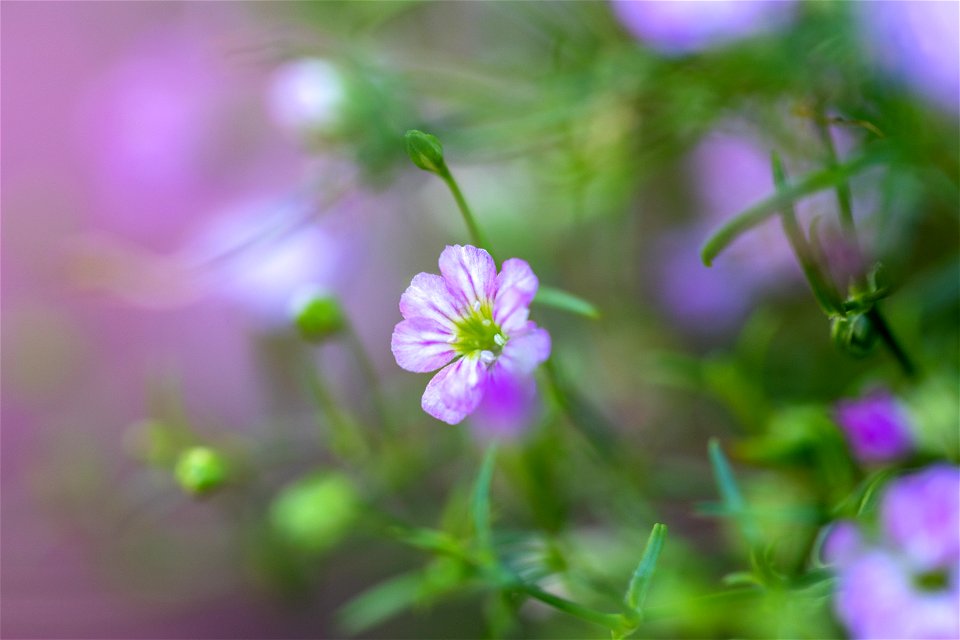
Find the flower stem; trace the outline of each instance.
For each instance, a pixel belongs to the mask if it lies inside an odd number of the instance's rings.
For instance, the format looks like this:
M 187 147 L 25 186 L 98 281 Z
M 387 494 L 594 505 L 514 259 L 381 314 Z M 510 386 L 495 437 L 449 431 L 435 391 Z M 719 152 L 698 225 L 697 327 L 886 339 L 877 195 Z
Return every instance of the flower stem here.
M 581 619 L 607 628 L 616 631 L 622 630 L 625 625 L 625 617 L 620 614 L 605 613 L 552 594 L 530 584 L 520 582 L 510 585 L 512 589 L 523 593 L 552 607 Z
M 368 385 L 373 405 L 379 421 L 384 428 L 390 428 L 392 424 L 389 417 L 389 413 L 385 407 L 381 385 L 373 363 L 353 325 L 348 321 L 346 325 L 346 335 L 358 364 L 360 370 Z
M 822 310 L 828 315 L 840 309 L 840 299 L 839 295 L 824 276 L 820 267 L 814 259 L 814 255 L 807 240 L 798 224 L 792 203 L 784 206 L 781 212 L 781 218 L 782 226 L 807 281 L 814 295 Z M 772 156 L 772 163 L 775 186 L 778 192 L 786 186 L 786 175 L 780 156 L 774 152 Z
M 848 182 L 844 180 L 837 183 L 835 189 L 839 207 L 839 216 L 842 227 L 849 240 L 858 248 L 857 236 L 852 211 L 851 194 Z M 828 168 L 835 169 L 839 164 L 838 156 L 830 129 L 830 124 L 821 107 L 815 117 L 816 128 L 827 153 Z
M 916 369 L 909 357 L 899 342 L 894 335 L 889 325 L 886 321 L 883 315 L 877 307 L 873 306 L 867 313 L 868 318 L 896 360 L 907 377 L 913 377 L 916 373 Z
M 471 237 L 475 245 L 485 249 L 493 256 L 493 251 L 479 227 L 465 198 L 456 180 L 445 163 L 441 167 L 438 174 L 447 185 L 451 192 L 463 217 Z

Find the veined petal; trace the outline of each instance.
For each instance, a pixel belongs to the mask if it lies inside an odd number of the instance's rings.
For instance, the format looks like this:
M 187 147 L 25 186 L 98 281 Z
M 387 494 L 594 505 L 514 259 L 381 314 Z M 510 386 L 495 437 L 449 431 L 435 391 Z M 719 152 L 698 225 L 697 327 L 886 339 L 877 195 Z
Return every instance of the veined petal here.
M 444 366 L 454 358 L 455 352 L 451 343 L 453 336 L 449 330 L 432 319 L 421 317 L 416 317 L 404 320 L 397 324 L 392 335 L 391 350 L 399 366 L 411 372 L 429 372 Z
M 532 322 L 528 322 L 521 333 L 511 335 L 497 361 L 497 366 L 502 366 L 517 375 L 529 375 L 535 368 L 549 357 L 551 350 L 551 339 L 549 333 Z
M 478 355 L 470 354 L 448 365 L 435 375 L 426 388 L 422 398 L 422 408 L 429 414 L 437 419 L 452 425 L 460 422 L 478 406 L 483 397 L 485 385 L 488 375 L 487 366 L 480 360 Z
M 521 330 L 525 325 L 528 317 L 528 308 L 536 294 L 539 284 L 538 280 L 527 262 L 516 258 L 512 258 L 505 261 L 495 283 L 495 293 L 493 309 L 494 321 L 509 335 L 511 331 Z
M 456 297 L 452 294 L 443 278 L 435 274 L 419 273 L 413 279 L 410 285 L 401 296 L 400 303 L 400 311 L 404 318 L 408 319 L 420 317 L 431 319 L 443 326 L 453 327 L 453 323 L 462 315 L 461 307 Z
M 463 306 L 470 307 L 477 301 L 483 302 L 492 300 L 495 292 L 497 275 L 495 262 L 487 251 L 471 246 L 454 245 L 446 247 L 439 258 L 439 268 L 449 290 Z

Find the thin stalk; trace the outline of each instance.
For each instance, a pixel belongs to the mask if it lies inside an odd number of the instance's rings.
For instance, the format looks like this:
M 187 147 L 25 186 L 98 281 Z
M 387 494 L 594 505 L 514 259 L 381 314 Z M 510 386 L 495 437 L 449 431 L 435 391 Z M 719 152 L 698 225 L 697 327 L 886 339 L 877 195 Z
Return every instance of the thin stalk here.
M 512 589 L 519 591 L 552 607 L 581 619 L 607 628 L 614 631 L 622 631 L 625 624 L 625 617 L 620 614 L 605 613 L 552 594 L 530 584 L 520 582 L 511 585 Z
M 858 247 L 857 235 L 852 212 L 852 199 L 848 182 L 844 180 L 838 183 L 835 188 L 839 207 L 839 215 L 842 228 L 854 246 Z M 816 128 L 826 150 L 828 166 L 832 169 L 836 168 L 839 164 L 838 154 L 831 134 L 829 121 L 821 109 L 815 116 Z
M 366 445 L 356 432 L 351 421 L 339 406 L 334 398 L 321 371 L 311 362 L 306 360 L 303 367 L 306 377 L 308 389 L 317 406 L 329 425 L 334 446 L 339 446 L 343 452 L 349 455 L 358 454 L 365 454 L 367 449 Z
M 384 400 L 381 384 L 375 368 L 353 325 L 348 321 L 346 327 L 347 338 L 353 351 L 362 375 L 369 386 L 369 390 L 373 405 L 379 421 L 383 427 L 389 429 L 392 425 Z
M 898 362 L 907 377 L 915 376 L 915 368 L 906 353 L 893 334 L 884 317 L 877 307 L 873 306 L 867 314 L 869 319 L 880 335 L 884 343 Z M 846 180 L 842 180 L 835 187 L 839 207 L 841 226 L 859 256 L 860 250 L 852 210 L 851 196 L 849 184 Z M 830 130 L 829 122 L 821 109 L 817 114 L 815 120 L 817 128 L 827 153 L 827 159 L 831 169 L 839 164 L 837 153 Z
M 451 192 L 463 217 L 471 237 L 475 245 L 485 249 L 493 256 L 493 251 L 479 227 L 465 198 L 456 180 L 453 176 L 448 167 L 444 164 L 438 174 L 447 185 Z
M 893 333 L 889 325 L 880 311 L 877 306 L 873 306 L 867 313 L 867 317 L 878 333 L 883 341 L 899 364 L 904 373 L 908 377 L 913 377 L 916 373 L 916 369 L 911 360 Z
M 783 229 L 815 298 L 823 311 L 829 316 L 840 308 L 841 299 L 839 295 L 829 281 L 823 274 L 819 265 L 814 258 L 814 254 L 797 221 L 794 207 L 792 203 L 784 206 L 781 210 L 780 214 Z M 772 162 L 775 186 L 778 193 L 786 186 L 786 175 L 781 159 L 775 152 L 772 156 Z

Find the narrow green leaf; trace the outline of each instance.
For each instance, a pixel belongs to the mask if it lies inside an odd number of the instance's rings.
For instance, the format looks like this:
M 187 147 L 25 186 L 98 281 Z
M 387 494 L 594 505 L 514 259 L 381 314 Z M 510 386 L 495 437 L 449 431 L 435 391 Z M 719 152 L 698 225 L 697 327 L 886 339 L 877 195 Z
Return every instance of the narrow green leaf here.
M 534 302 L 593 319 L 595 320 L 600 318 L 600 311 L 595 305 L 573 294 L 557 288 L 541 285 L 534 299 Z
M 709 441 L 708 448 L 709 456 L 718 488 L 727 513 L 734 517 L 743 535 L 751 545 L 759 544 L 759 532 L 751 514 L 746 508 L 746 504 L 738 487 L 731 467 L 719 444 L 718 440 L 714 438 Z
M 625 598 L 626 605 L 634 612 L 641 613 L 649 590 L 656 567 L 656 564 L 663 546 L 667 530 L 667 526 L 661 523 L 655 523 L 652 529 L 640 561 L 632 577 Z
M 495 464 L 496 450 L 496 443 L 492 443 L 488 448 L 475 484 L 471 502 L 471 509 L 477 545 L 482 554 L 489 554 L 492 548 L 491 537 L 490 512 L 490 487 Z
M 351 634 L 357 634 L 376 626 L 416 604 L 425 578 L 420 571 L 400 575 L 389 579 L 365 591 L 344 605 L 338 613 L 339 624 L 343 630 Z
M 886 160 L 889 155 L 880 151 L 860 155 L 845 163 L 811 173 L 798 182 L 780 189 L 774 194 L 733 217 L 720 227 L 706 242 L 701 250 L 701 259 L 706 266 L 710 266 L 715 258 L 739 236 L 797 201 L 820 191 L 834 188 L 871 166 Z

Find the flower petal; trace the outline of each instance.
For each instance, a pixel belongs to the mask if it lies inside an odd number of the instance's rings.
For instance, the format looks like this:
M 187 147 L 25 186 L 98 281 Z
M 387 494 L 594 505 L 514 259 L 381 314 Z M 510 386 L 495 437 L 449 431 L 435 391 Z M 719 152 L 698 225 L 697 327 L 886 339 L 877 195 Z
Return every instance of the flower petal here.
M 483 302 L 492 300 L 495 292 L 497 274 L 495 262 L 487 251 L 471 246 L 446 246 L 439 259 L 439 268 L 449 290 L 464 307 L 472 307 L 475 301 Z
M 516 258 L 512 258 L 505 261 L 495 283 L 494 316 L 494 321 L 509 335 L 511 331 L 522 329 L 527 321 L 529 306 L 536 294 L 539 284 L 538 280 L 527 262 Z
M 477 356 L 472 354 L 464 357 L 448 365 L 435 375 L 426 388 L 422 398 L 422 408 L 429 414 L 437 419 L 452 425 L 460 422 L 478 406 L 483 397 L 488 374 L 487 367 Z
M 443 326 L 453 327 L 454 322 L 463 315 L 461 307 L 441 276 L 427 273 L 418 273 L 413 279 L 410 285 L 401 296 L 400 303 L 400 309 L 402 316 L 406 319 L 419 317 L 431 319 Z
M 391 350 L 399 366 L 411 372 L 426 372 L 433 371 L 449 363 L 456 354 L 452 346 L 453 335 L 448 329 L 429 318 L 417 317 L 404 320 L 397 324 L 392 335 Z
M 481 438 L 514 438 L 520 435 L 532 422 L 537 412 L 537 396 L 535 379 L 531 376 L 517 376 L 502 367 L 493 366 L 489 370 L 489 374 L 482 401 L 470 418 L 475 434 Z
M 532 322 L 528 322 L 520 333 L 511 335 L 497 361 L 497 366 L 502 366 L 516 375 L 529 375 L 535 368 L 549 357 L 551 350 L 551 339 L 549 333 Z

